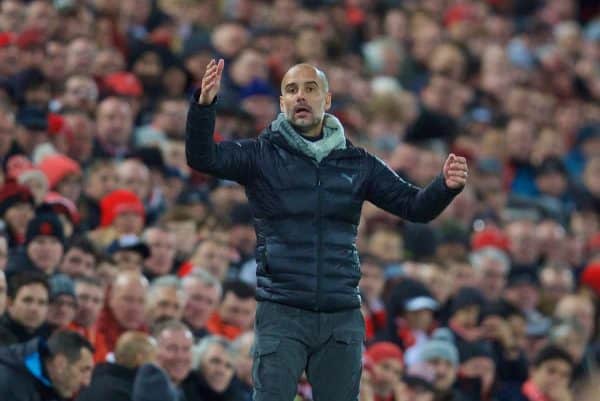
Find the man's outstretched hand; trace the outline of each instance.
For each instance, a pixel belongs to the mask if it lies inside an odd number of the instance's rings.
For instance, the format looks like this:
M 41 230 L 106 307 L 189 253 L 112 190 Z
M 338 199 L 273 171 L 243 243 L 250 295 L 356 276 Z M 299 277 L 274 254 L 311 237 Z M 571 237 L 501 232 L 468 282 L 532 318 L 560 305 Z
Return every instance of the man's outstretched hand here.
M 224 66 L 224 60 L 220 58 L 218 62 L 214 59 L 212 59 L 207 66 L 201 85 L 201 92 L 198 101 L 199 104 L 204 105 L 211 105 L 220 88 L 220 83 Z
M 443 174 L 445 181 L 446 187 L 453 189 L 459 189 L 465 186 L 467 181 L 468 173 L 468 168 L 466 160 L 464 157 L 457 156 L 451 152 L 444 164 L 443 169 Z

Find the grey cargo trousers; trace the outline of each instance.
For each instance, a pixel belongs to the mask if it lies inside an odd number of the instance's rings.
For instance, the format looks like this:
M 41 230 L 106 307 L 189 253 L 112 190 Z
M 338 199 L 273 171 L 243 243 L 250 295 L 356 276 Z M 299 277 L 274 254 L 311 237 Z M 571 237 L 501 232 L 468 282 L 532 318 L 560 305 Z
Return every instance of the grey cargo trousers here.
M 314 312 L 275 303 L 262 301 L 257 304 L 255 330 L 256 335 L 253 350 L 253 361 L 254 401 L 292 401 L 296 394 L 298 381 L 304 370 L 312 387 L 314 401 L 358 401 L 360 377 L 362 370 L 362 343 L 365 329 L 363 316 L 359 309 L 355 309 L 332 313 Z

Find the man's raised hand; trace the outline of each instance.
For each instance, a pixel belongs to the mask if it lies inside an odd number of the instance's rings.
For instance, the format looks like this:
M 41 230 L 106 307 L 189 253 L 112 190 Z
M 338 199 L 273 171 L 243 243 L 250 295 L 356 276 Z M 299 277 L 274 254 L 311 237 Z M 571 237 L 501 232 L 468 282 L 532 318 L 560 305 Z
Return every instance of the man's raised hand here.
M 218 62 L 214 59 L 212 59 L 207 66 L 201 85 L 201 92 L 198 101 L 199 104 L 204 105 L 208 105 L 212 103 L 218 92 L 220 87 L 220 83 L 224 66 L 224 60 L 219 58 Z
M 451 153 L 444 164 L 443 171 L 446 186 L 452 189 L 458 189 L 463 187 L 466 185 L 468 174 L 468 168 L 466 160 L 464 157 L 456 156 L 455 154 Z

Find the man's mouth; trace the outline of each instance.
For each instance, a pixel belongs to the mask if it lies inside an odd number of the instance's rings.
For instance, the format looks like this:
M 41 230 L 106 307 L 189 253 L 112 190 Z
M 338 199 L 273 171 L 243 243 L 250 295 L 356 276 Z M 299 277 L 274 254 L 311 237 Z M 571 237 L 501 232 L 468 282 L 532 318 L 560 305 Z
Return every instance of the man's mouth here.
M 305 115 L 311 113 L 311 111 L 310 107 L 306 106 L 298 106 L 294 108 L 294 114 L 297 115 Z

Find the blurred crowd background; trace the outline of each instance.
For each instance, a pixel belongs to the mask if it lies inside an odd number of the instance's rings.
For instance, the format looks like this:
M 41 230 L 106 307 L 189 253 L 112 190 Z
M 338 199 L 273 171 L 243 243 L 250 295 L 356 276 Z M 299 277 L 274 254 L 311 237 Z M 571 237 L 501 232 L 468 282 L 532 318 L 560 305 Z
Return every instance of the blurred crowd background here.
M 357 241 L 362 263 L 361 288 L 366 332 L 360 401 L 563 401 L 599 399 L 593 386 L 600 362 L 600 31 L 599 2 L 592 0 L 69 0 L 0 1 L 0 216 L 3 228 L 0 243 L 0 346 L 0 370 L 8 379 L 0 387 L 22 380 L 16 349 L 50 340 L 49 372 L 70 339 L 63 330 L 79 333 L 91 343 L 95 368 L 85 363 L 84 352 L 68 358 L 67 380 L 51 379 L 64 399 L 154 400 L 137 381 L 151 362 L 163 369 L 179 401 L 248 401 L 252 395 L 251 362 L 255 307 L 255 234 L 243 187 L 191 171 L 185 161 L 185 122 L 189 100 L 211 58 L 225 58 L 215 134 L 217 141 L 256 137 L 278 113 L 279 82 L 287 69 L 298 62 L 311 62 L 326 72 L 333 95 L 332 112 L 343 122 L 349 140 L 382 158 L 403 178 L 422 187 L 438 174 L 449 151 L 467 157 L 470 168 L 469 184 L 442 215 L 429 225 L 410 224 L 365 203 Z M 310 385 L 301 378 L 297 400 L 312 401 Z

